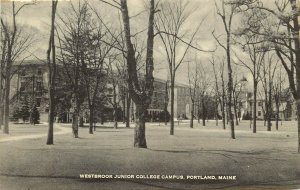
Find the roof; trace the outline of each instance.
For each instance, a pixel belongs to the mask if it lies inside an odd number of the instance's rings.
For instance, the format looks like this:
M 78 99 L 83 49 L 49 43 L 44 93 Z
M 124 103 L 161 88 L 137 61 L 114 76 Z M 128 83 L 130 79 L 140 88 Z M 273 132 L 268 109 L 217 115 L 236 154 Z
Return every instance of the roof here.
M 36 65 L 41 66 L 47 66 L 47 61 L 45 58 L 44 60 L 38 59 L 31 59 L 29 60 L 17 61 L 12 65 L 19 66 L 32 66 Z M 179 82 L 175 82 L 175 87 L 180 87 L 187 88 L 190 87 L 186 84 L 184 84 Z M 154 80 L 154 81 L 164 83 L 166 83 L 168 80 L 163 79 L 155 77 Z
M 175 87 L 180 87 L 189 88 L 189 85 L 177 82 L 175 82 Z M 155 77 L 157 78 L 154 78 L 154 81 L 164 83 L 166 83 L 168 80 L 163 79 L 159 78 Z
M 34 65 L 45 65 L 47 63 L 46 60 L 44 60 L 32 59 L 32 60 L 16 61 L 12 64 L 14 65 L 19 66 L 23 65 L 21 66 Z
M 31 60 L 16 61 L 12 64 L 15 66 L 36 66 L 34 65 L 41 66 L 47 66 L 47 60 L 45 59 L 41 60 L 43 59 L 29 59 Z M 62 64 L 59 64 L 57 61 L 57 65 L 60 65 Z

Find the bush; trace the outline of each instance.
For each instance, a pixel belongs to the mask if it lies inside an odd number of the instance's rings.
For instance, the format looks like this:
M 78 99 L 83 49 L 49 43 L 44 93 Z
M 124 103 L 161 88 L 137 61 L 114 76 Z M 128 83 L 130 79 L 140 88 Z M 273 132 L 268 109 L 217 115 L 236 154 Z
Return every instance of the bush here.
M 40 114 L 36 106 L 37 105 L 33 106 L 33 108 L 31 112 L 31 123 L 34 124 L 39 124 L 40 118 Z
M 19 108 L 20 107 L 15 107 L 15 108 L 12 115 L 11 120 L 12 121 L 17 122 L 20 117 L 21 119 L 21 112 Z
M 248 111 L 245 115 L 244 113 L 242 119 L 245 120 L 250 120 L 251 118 L 251 116 L 249 112 Z
M 20 115 L 23 120 L 23 122 L 28 121 L 29 117 L 30 117 L 29 104 L 26 98 L 22 103 L 22 106 L 20 111 Z

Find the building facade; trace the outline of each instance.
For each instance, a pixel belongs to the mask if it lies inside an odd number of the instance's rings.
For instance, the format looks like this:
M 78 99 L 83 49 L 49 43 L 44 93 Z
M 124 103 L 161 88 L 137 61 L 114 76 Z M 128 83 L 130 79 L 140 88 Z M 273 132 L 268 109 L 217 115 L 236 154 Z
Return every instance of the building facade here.
M 11 81 L 10 101 L 12 109 L 11 110 L 11 115 L 15 106 L 20 106 L 20 104 L 25 98 L 28 99 L 30 106 L 36 105 L 39 111 L 41 121 L 48 121 L 48 95 L 48 68 L 46 62 L 38 60 L 27 60 L 19 64 L 13 66 L 14 74 Z M 170 114 L 170 102 L 169 81 L 155 78 L 154 83 L 154 90 L 151 103 L 148 109 L 148 114 L 152 121 L 156 121 L 159 115 L 167 109 Z M 190 108 L 191 102 L 189 96 L 188 85 L 176 84 L 175 86 L 174 115 L 175 119 L 183 116 L 189 118 L 190 116 Z M 72 122 L 72 108 L 70 108 L 56 119 L 63 122 Z M 67 82 L 62 72 L 63 66 L 58 71 L 58 78 L 56 86 L 58 88 Z M 87 103 L 83 103 L 84 120 L 87 121 L 88 117 Z M 133 102 L 131 102 L 130 109 L 131 118 L 134 120 L 135 106 Z M 125 115 L 125 113 L 125 103 L 120 102 L 120 107 Z M 111 92 L 110 90 L 110 84 L 107 84 L 107 93 Z M 113 95 L 107 94 L 107 98 Z M 118 89 L 118 93 L 123 92 Z M 112 109 L 105 109 L 107 111 Z

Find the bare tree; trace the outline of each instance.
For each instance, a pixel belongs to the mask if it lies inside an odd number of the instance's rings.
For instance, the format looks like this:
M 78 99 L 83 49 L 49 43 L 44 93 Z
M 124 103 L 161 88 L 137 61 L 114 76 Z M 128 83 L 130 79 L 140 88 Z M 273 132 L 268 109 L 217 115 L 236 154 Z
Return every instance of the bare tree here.
M 236 126 L 238 126 L 240 121 L 242 105 L 242 101 L 244 100 L 243 94 L 245 85 L 245 82 L 247 82 L 247 79 L 242 75 L 241 74 L 240 68 L 237 66 L 235 66 L 233 76 L 234 74 L 233 89 L 233 103 L 235 119 Z
M 120 2 L 114 1 L 110 2 L 103 0 L 99 0 L 102 2 L 110 5 L 116 8 L 121 11 L 123 22 L 124 41 L 126 46 L 126 51 L 124 54 L 127 63 L 128 81 L 128 87 L 129 93 L 132 99 L 136 105 L 136 123 L 134 133 L 134 147 L 143 148 L 147 148 L 146 138 L 145 133 L 145 122 L 147 109 L 151 102 L 151 97 L 153 93 L 154 88 L 153 83 L 154 82 L 153 73 L 154 67 L 153 60 L 154 32 L 154 18 L 156 10 L 155 0 L 150 0 L 149 5 L 149 16 L 147 32 L 146 60 L 145 68 L 146 66 L 144 79 L 141 83 L 138 73 L 138 69 L 137 65 L 138 61 L 136 55 L 136 50 L 134 47 L 132 40 L 129 11 L 127 3 L 127 0 L 120 0 Z
M 271 54 L 271 52 L 268 52 L 263 65 L 263 72 L 261 78 L 263 86 L 264 96 L 265 121 L 267 121 L 267 130 L 270 131 L 271 131 L 271 120 L 273 113 L 273 91 L 274 87 L 273 83 L 275 74 L 278 67 L 277 64 L 278 64 L 278 60 L 276 63 L 274 59 L 274 54 Z
M 128 11 L 127 0 L 120 0 L 120 3 L 123 21 L 125 40 L 127 49 L 127 53 L 126 57 L 127 61 L 128 76 L 128 80 L 129 92 L 132 98 L 136 105 L 136 125 L 134 135 L 134 147 L 147 148 L 145 133 L 145 123 L 146 111 L 151 102 L 151 97 L 154 89 L 153 84 L 154 79 L 153 76 L 154 65 L 153 64 L 153 57 L 154 35 L 154 26 L 155 4 L 155 0 L 150 0 L 150 10 L 148 26 L 147 41 L 146 69 L 145 78 L 145 84 L 142 90 L 139 82 L 137 71 L 137 61 L 135 55 L 135 51 L 133 45 L 131 41 L 130 22 Z
M 294 82 L 296 81 L 300 81 L 300 51 L 299 28 L 299 24 L 298 19 L 299 13 L 299 9 L 297 6 L 297 0 L 278 0 L 274 1 L 275 9 L 270 8 L 265 6 L 261 0 L 246 0 L 242 2 L 247 4 L 247 9 L 262 10 L 270 14 L 277 19 L 277 23 L 280 28 L 286 28 L 286 32 L 283 32 L 283 30 L 278 30 L 278 26 L 274 28 L 275 23 L 270 27 L 265 27 L 264 31 L 258 33 L 256 32 L 252 32 L 256 35 L 260 35 L 264 37 L 268 41 L 273 43 L 275 48 L 276 53 L 285 69 L 287 73 L 291 91 L 293 96 L 296 101 L 297 106 L 298 130 L 298 151 L 300 154 L 300 101 L 298 101 L 300 92 L 300 82 Z M 248 28 L 251 30 L 251 27 Z
M 3 132 L 7 134 L 9 133 L 9 121 L 10 99 L 10 84 L 11 78 L 13 74 L 12 70 L 12 66 L 16 59 L 21 58 L 21 55 L 28 49 L 31 44 L 32 37 L 28 36 L 24 36 L 22 32 L 19 28 L 16 21 L 18 15 L 22 9 L 28 5 L 33 5 L 34 3 L 24 3 L 17 8 L 14 1 L 12 3 L 12 15 L 7 18 L 13 19 L 10 21 L 5 21 L 3 16 L 1 20 L 2 31 L 4 36 L 4 47 L 3 49 L 6 54 L 2 54 L 2 58 L 1 58 L 3 62 L 1 64 L 3 68 L 4 74 L 1 78 L 5 81 L 3 93 L 4 93 L 4 125 Z
M 232 24 L 234 16 L 237 11 L 239 6 L 234 4 L 225 2 L 225 0 L 221 0 L 221 10 L 217 4 L 216 5 L 217 15 L 220 17 L 223 24 L 226 35 L 226 42 L 224 43 L 223 44 L 220 40 L 220 36 L 216 36 L 214 32 L 212 33 L 215 39 L 219 45 L 223 48 L 226 53 L 227 65 L 228 82 L 227 101 L 227 112 L 231 129 L 231 138 L 235 140 L 234 123 L 234 117 L 232 111 L 232 97 L 233 87 L 232 66 L 231 54 L 232 36 L 233 33 L 232 28 Z M 228 10 L 225 9 L 227 8 Z
M 275 116 L 276 118 L 276 130 L 280 129 L 279 128 L 279 119 L 283 120 L 283 118 L 280 118 L 279 114 L 280 112 L 280 106 L 282 106 L 282 100 L 286 98 L 288 96 L 288 92 L 290 91 L 284 91 L 284 85 L 286 81 L 286 77 L 282 72 L 282 67 L 279 67 L 279 69 L 277 69 L 277 71 L 275 75 L 278 76 L 279 74 L 279 77 L 274 78 L 273 84 L 274 90 L 273 96 L 275 104 L 276 110 Z
M 196 99 L 197 97 L 196 103 L 198 110 L 197 109 L 198 115 L 198 123 L 200 122 L 200 118 L 202 118 L 202 125 L 205 126 L 206 124 L 207 115 L 208 107 L 209 106 L 207 102 L 209 101 L 211 84 L 210 75 L 211 74 L 207 66 L 200 62 L 201 63 L 197 63 L 198 69 L 198 74 L 197 72 L 198 77 L 197 84 L 197 90 Z
M 157 18 L 156 27 L 164 48 L 166 55 L 168 65 L 169 69 L 170 79 L 170 104 L 171 110 L 170 131 L 170 135 L 174 135 L 174 92 L 176 76 L 176 73 L 178 69 L 182 64 L 190 47 L 191 47 L 199 51 L 204 51 L 192 45 L 192 43 L 199 29 L 205 18 L 203 18 L 187 42 L 183 40 L 186 36 L 187 30 L 184 29 L 184 25 L 188 20 L 192 12 L 188 8 L 188 2 L 186 1 L 176 0 L 178 1 L 166 1 L 163 3 L 161 3 L 160 11 Z M 179 57 L 179 48 L 181 48 L 184 47 L 183 54 Z
M 238 112 L 239 100 L 239 96 L 241 91 L 241 87 L 239 81 L 238 82 L 238 77 L 236 72 L 234 72 L 233 89 L 233 106 L 235 121 L 235 125 L 237 126 L 239 125 L 238 116 Z
M 226 102 L 226 90 L 224 74 L 224 65 L 225 65 L 223 61 L 218 61 L 213 57 L 210 61 L 210 62 L 213 66 L 213 70 L 215 81 L 215 92 L 217 97 L 217 101 L 218 101 L 220 106 L 222 119 L 223 129 L 226 129 L 226 125 L 225 116 L 226 116 L 225 112 Z M 216 110 L 217 113 L 215 114 L 218 114 L 218 110 Z M 220 80 L 221 84 L 218 83 Z M 218 70 L 219 72 L 216 71 Z M 220 88 L 221 86 L 221 90 Z M 218 109 L 217 107 L 216 109 Z
M 109 57 L 112 50 L 117 41 L 114 37 L 114 33 L 111 34 L 112 29 L 108 28 L 107 27 L 103 20 L 95 10 L 94 11 L 97 19 L 90 19 L 88 26 L 89 31 L 85 34 L 86 44 L 85 43 L 87 52 L 84 61 L 85 67 L 83 67 L 83 72 L 86 89 L 88 105 L 89 113 L 89 133 L 93 135 L 93 129 L 94 119 L 96 108 L 97 102 L 101 101 L 104 97 L 104 92 L 106 88 L 107 80 L 108 76 L 104 76 L 109 74 L 105 72 L 105 60 Z
M 246 55 L 247 55 L 248 59 L 242 58 L 236 54 L 235 54 L 238 59 L 238 63 L 236 63 L 236 64 L 246 68 L 251 74 L 251 75 L 253 79 L 253 107 L 252 111 L 253 125 L 253 133 L 256 133 L 256 122 L 257 118 L 256 114 L 257 106 L 257 92 L 258 86 L 260 79 L 261 69 L 264 62 L 265 51 L 263 47 L 259 44 L 258 45 L 259 38 L 256 36 L 247 35 L 245 32 L 243 35 L 242 33 L 245 43 L 246 44 L 242 44 L 242 48 Z
M 190 124 L 190 128 L 193 128 L 193 124 L 196 101 L 197 101 L 198 82 L 199 78 L 199 68 L 197 63 L 195 61 L 195 64 L 196 68 L 192 69 L 192 71 L 191 72 L 190 65 L 191 64 L 188 64 L 188 68 L 189 84 L 189 93 L 191 101 L 191 105 L 190 107 L 191 113 Z
M 49 44 L 47 52 L 47 61 L 49 73 L 49 85 L 48 89 L 49 93 L 49 103 L 48 124 L 48 135 L 46 144 L 49 145 L 53 144 L 53 128 L 54 122 L 55 102 L 55 88 L 56 68 L 56 61 L 55 40 L 55 20 L 56 12 L 58 1 L 54 0 L 52 2 L 51 23 L 50 36 L 49 40 Z
M 122 101 L 122 95 L 120 91 L 122 84 L 122 82 L 123 76 L 119 75 L 122 73 L 117 71 L 120 69 L 120 65 L 118 65 L 118 62 L 117 62 L 115 57 L 109 57 L 108 60 L 107 64 L 108 74 L 109 79 L 107 80 L 109 81 L 108 84 L 111 85 L 111 93 L 108 95 L 111 97 L 107 97 L 107 100 L 113 108 L 113 114 L 114 128 L 116 128 L 118 127 L 117 118 L 118 108 L 119 110 L 121 99 Z
M 0 50 L 1 55 L 0 68 L 0 130 L 3 124 L 4 108 L 3 102 L 4 103 L 4 69 L 5 64 L 4 64 L 6 60 L 7 50 L 7 39 L 5 34 L 3 30 L 3 27 L 0 28 L 1 36 L 1 41 L 0 46 L 1 50 Z
M 81 114 L 82 110 L 81 106 L 86 96 L 86 91 L 84 77 L 84 72 L 87 68 L 88 46 L 87 36 L 89 36 L 91 23 L 91 12 L 86 1 L 82 2 L 78 0 L 78 4 L 77 8 L 71 1 L 70 8 L 65 10 L 64 17 L 60 16 L 59 17 L 62 24 L 58 25 L 60 30 L 60 32 L 58 36 L 60 48 L 60 60 L 63 64 L 64 68 L 64 73 L 70 85 L 70 88 L 72 92 L 72 106 L 73 110 L 72 117 L 72 130 L 75 138 L 78 138 L 78 132 L 80 123 L 82 123 L 82 118 Z

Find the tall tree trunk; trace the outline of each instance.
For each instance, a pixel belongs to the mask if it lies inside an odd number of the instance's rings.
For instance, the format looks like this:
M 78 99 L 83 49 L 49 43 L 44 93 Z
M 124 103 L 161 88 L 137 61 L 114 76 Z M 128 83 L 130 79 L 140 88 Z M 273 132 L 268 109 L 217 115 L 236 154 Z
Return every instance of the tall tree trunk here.
M 4 126 L 3 131 L 5 134 L 9 134 L 9 106 L 10 90 L 10 70 L 11 70 L 9 65 L 7 65 L 11 63 L 7 63 L 6 73 L 5 78 L 5 91 L 4 108 Z
M 256 80 L 254 80 L 254 84 L 253 95 L 253 111 L 252 115 L 253 121 L 253 133 L 256 133 L 257 129 L 256 131 L 256 112 L 257 106 L 256 108 L 257 102 L 256 104 L 257 100 L 257 85 L 258 85 Z
M 225 111 L 226 103 L 225 98 L 226 100 L 225 85 L 225 84 L 223 76 L 223 71 L 221 77 L 222 75 L 222 97 L 221 101 L 223 102 L 221 102 L 222 106 L 221 104 L 222 114 L 222 118 L 223 128 L 225 131 L 226 127 L 226 121 L 225 119 L 226 115 Z
M 117 108 L 118 107 L 114 106 L 113 114 L 114 128 L 117 129 L 118 128 L 117 117 Z
M 174 80 L 174 76 L 172 76 L 171 79 L 171 90 L 170 88 L 171 94 L 171 103 L 170 101 L 171 106 L 171 110 L 170 125 L 170 135 L 174 135 L 174 85 L 175 87 L 174 82 L 175 82 Z
M 218 98 L 216 98 L 215 102 L 216 100 L 215 110 L 215 114 L 216 126 L 218 126 L 218 118 L 219 120 L 218 115 Z
M 236 100 L 234 100 L 234 115 L 235 115 L 236 124 L 238 126 L 239 125 L 239 122 L 238 122 L 238 114 L 237 114 L 237 103 Z M 235 99 L 235 98 L 234 98 Z
M 169 85 L 168 80 L 165 85 L 165 92 L 164 107 L 164 114 L 165 112 L 164 117 L 165 125 L 167 125 L 168 121 L 168 110 L 169 96 L 168 91 L 169 87 L 168 83 Z
M 126 98 L 128 98 L 124 96 L 126 96 L 126 93 L 123 97 L 122 103 L 123 107 L 122 112 L 122 117 L 123 123 L 127 124 L 126 123 L 127 120 L 126 117 L 127 119 L 126 114 Z
M 202 126 L 206 126 L 206 107 L 204 103 L 205 103 L 204 100 L 204 98 L 202 98 Z
M 10 87 L 11 71 L 11 67 L 13 62 L 12 58 L 13 54 L 13 50 L 15 42 L 15 39 L 17 31 L 16 19 L 15 4 L 16 3 L 12 2 L 13 11 L 12 16 L 13 24 L 13 28 L 12 32 L 9 32 L 7 28 L 4 24 L 2 18 L 1 20 L 2 28 L 4 31 L 6 37 L 4 37 L 8 40 L 7 43 L 7 60 L 4 62 L 6 63 L 5 70 L 5 74 L 4 81 L 5 79 L 5 84 L 4 89 L 5 87 L 4 94 L 4 126 L 3 131 L 5 134 L 9 134 L 9 112 L 10 106 L 9 108 L 10 101 L 9 103 L 10 97 Z M 10 37 L 11 34 L 11 39 Z
M 232 98 L 233 84 L 232 73 L 230 61 L 230 57 L 228 57 L 228 110 L 229 122 L 231 129 L 231 138 L 235 140 L 234 121 L 232 110 Z
M 192 103 L 191 109 L 191 113 L 190 124 L 190 128 L 193 128 L 194 112 L 194 103 Z
M 297 16 L 293 19 L 295 35 L 294 39 L 295 49 L 297 53 L 296 54 L 296 71 L 297 89 L 297 102 L 296 100 L 297 107 L 297 111 L 298 129 L 298 153 L 300 153 L 300 41 L 299 30 L 300 30 Z M 296 0 L 292 0 L 294 4 L 293 5 L 293 10 L 297 10 L 296 4 Z
M 74 100 L 76 101 L 75 104 L 76 104 L 74 109 L 72 123 L 72 131 L 75 138 L 78 138 L 79 137 L 78 134 L 79 133 L 80 113 L 79 114 L 80 110 L 80 105 L 79 100 Z
M 126 128 L 129 128 L 130 126 L 130 110 L 131 102 L 131 98 L 129 93 L 127 93 L 127 98 L 126 105 L 127 103 L 126 108 Z
M 4 102 L 3 97 L 4 91 L 3 87 L 3 83 L 2 68 L 3 70 L 2 64 L 3 64 L 5 63 L 0 63 L 0 67 L 1 65 L 0 70 L 1 68 L 0 75 L 0 129 L 2 128 L 3 122 L 3 115 L 4 113 L 3 100 Z M 3 61 L 3 60 L 4 59 L 0 60 Z
M 294 36 L 293 40 L 295 48 L 296 54 L 295 52 L 296 58 L 296 80 L 297 92 L 296 97 L 294 96 L 295 100 L 296 98 L 297 109 L 298 130 L 298 153 L 300 153 L 300 42 L 299 37 L 300 39 L 299 32 L 300 28 L 299 27 L 298 17 L 299 11 L 296 0 L 290 0 L 290 2 L 292 6 L 292 10 L 294 13 L 293 17 L 293 21 L 294 29 L 293 27 Z
M 0 129 L 2 129 L 3 122 L 4 116 L 4 103 L 3 105 L 4 99 L 4 95 L 3 97 L 4 93 L 5 93 L 2 85 L 3 85 L 3 81 L 2 72 L 0 72 L 0 76 L 1 74 L 0 78 L 1 82 L 0 80 L 0 93 L 1 91 L 0 96 Z
M 225 109 L 225 102 L 223 97 L 222 100 L 221 110 L 222 114 L 222 121 L 224 131 L 226 129 L 226 125 L 225 116 L 226 118 Z
M 2 127 L 3 123 L 4 109 L 3 105 L 4 104 L 0 103 L 0 130 Z M 2 101 L 3 101 L 3 100 L 2 99 Z
M 280 107 L 279 102 L 276 102 L 276 130 L 280 129 L 279 128 L 279 109 Z
M 77 115 L 76 111 L 73 112 L 72 123 L 72 128 L 73 134 L 75 138 L 78 138 L 78 132 L 79 118 L 78 113 Z
M 146 69 L 145 82 L 145 87 L 143 92 L 141 89 L 139 83 L 138 75 L 137 70 L 137 62 L 135 56 L 135 52 L 134 47 L 131 41 L 130 21 L 127 4 L 127 0 L 120 0 L 121 10 L 122 14 L 126 46 L 127 48 L 126 62 L 127 60 L 128 82 L 129 92 L 132 98 L 136 105 L 136 124 L 134 132 L 134 147 L 143 148 L 147 148 L 145 132 L 145 120 L 147 108 L 151 102 L 151 97 L 153 93 L 154 88 L 153 83 L 154 82 L 153 73 L 154 68 L 153 63 L 153 57 L 154 35 L 154 26 L 155 4 L 155 0 L 150 0 L 150 10 L 148 28 L 147 37 L 148 35 L 147 42 Z
M 48 122 L 48 131 L 47 140 L 46 144 L 48 145 L 52 145 L 54 142 L 53 136 L 54 120 L 54 90 L 52 85 L 49 85 L 49 105 Z
M 197 110 L 197 115 L 198 125 L 200 122 L 200 110 L 201 112 L 200 107 L 200 99 L 198 99 Z
M 168 109 L 167 111 L 168 104 L 165 103 L 164 114 L 164 122 L 166 126 L 168 123 Z
M 134 147 L 143 148 L 147 148 L 147 146 L 145 134 L 145 125 L 146 109 L 141 105 L 136 105 L 136 122 L 134 132 Z
M 52 5 L 51 24 L 51 28 L 49 42 L 49 46 L 47 52 L 47 58 L 49 73 L 49 88 L 48 86 L 49 92 L 49 104 L 48 123 L 48 132 L 46 144 L 48 145 L 52 145 L 54 143 L 53 136 L 54 117 L 55 107 L 55 96 L 54 98 L 55 92 L 55 86 L 54 88 L 55 82 L 56 69 L 55 62 L 56 57 L 55 52 L 55 37 L 54 39 L 55 33 L 55 18 L 57 5 L 58 1 L 52 1 Z M 52 64 L 51 61 L 50 55 L 52 49 Z
M 270 82 L 269 81 L 269 85 L 268 98 L 268 106 L 267 113 L 268 111 L 267 117 L 268 115 L 267 120 L 267 130 L 270 131 L 271 131 L 271 126 L 272 110 L 272 85 L 271 87 L 272 83 Z
M 89 134 L 93 134 L 93 129 L 94 125 L 93 127 L 94 121 L 94 107 L 92 106 L 90 106 L 89 112 L 90 110 L 89 117 Z

